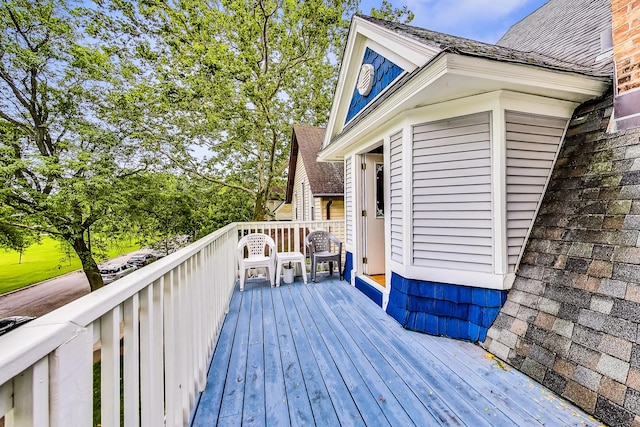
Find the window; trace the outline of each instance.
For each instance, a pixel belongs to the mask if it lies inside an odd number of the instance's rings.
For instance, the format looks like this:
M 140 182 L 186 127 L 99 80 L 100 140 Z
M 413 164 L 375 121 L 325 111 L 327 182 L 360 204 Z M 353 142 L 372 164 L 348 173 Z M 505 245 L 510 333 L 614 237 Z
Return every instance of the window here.
M 384 218 L 384 178 L 383 163 L 375 163 L 375 173 L 376 211 L 376 218 Z

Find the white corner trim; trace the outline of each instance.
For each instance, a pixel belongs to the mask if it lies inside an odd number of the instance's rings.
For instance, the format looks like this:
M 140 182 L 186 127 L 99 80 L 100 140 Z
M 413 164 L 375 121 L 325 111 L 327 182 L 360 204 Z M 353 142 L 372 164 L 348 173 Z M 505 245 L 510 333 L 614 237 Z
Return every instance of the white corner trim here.
M 507 235 L 507 196 L 506 191 L 507 187 L 506 180 L 506 135 L 505 112 L 501 107 L 491 112 L 491 158 L 492 214 L 493 221 L 492 225 L 493 242 L 493 263 L 494 273 L 498 275 L 503 275 L 508 272 Z

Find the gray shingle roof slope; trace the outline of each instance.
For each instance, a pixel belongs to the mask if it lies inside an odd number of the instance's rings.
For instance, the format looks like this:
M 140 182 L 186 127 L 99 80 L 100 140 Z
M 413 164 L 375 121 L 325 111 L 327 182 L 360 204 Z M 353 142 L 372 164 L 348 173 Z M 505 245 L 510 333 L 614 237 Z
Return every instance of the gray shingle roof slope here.
M 311 190 L 314 197 L 323 196 L 342 196 L 344 193 L 344 172 L 343 163 L 339 162 L 317 162 L 318 153 L 321 149 L 326 129 L 310 126 L 297 125 L 293 127 L 293 143 L 298 145 L 298 152 L 302 157 Z M 289 174 L 289 179 L 293 180 L 293 172 L 290 167 Z M 292 155 L 294 148 L 292 147 Z
M 560 58 L 553 57 L 545 53 L 530 51 L 525 51 L 503 46 L 494 45 L 437 32 L 418 27 L 383 20 L 359 14 L 359 17 L 395 32 L 415 39 L 428 46 L 447 52 L 468 56 L 480 57 L 493 60 L 537 66 L 550 69 L 578 73 L 597 77 L 610 76 L 610 72 L 595 67 L 591 65 L 576 63 Z
M 596 62 L 597 56 L 601 53 L 600 40 L 600 35 L 605 29 L 610 31 L 611 23 L 611 11 L 610 0 L 549 0 L 549 1 L 514 25 L 509 29 L 497 43 L 497 45 L 525 51 L 533 51 L 574 63 L 586 65 L 612 73 L 612 62 L 610 57 Z

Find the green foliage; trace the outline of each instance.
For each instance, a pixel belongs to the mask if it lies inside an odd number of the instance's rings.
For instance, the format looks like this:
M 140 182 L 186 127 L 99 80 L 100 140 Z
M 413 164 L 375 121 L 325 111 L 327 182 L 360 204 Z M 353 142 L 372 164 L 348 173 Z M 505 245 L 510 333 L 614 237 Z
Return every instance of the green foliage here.
M 59 236 L 71 245 L 79 257 L 93 289 L 103 285 L 94 260 L 85 242 L 85 233 L 93 224 L 114 213 L 114 206 L 119 205 L 123 178 L 145 168 L 148 163 L 136 142 L 119 130 L 105 113 L 114 109 L 108 93 L 122 89 L 118 82 L 119 68 L 126 63 L 113 57 L 113 52 L 91 44 L 85 34 L 82 19 L 66 2 L 57 0 L 3 0 L 0 9 L 0 200 L 2 207 L 0 222 L 8 226 Z
M 260 220 L 267 218 L 266 205 L 275 186 L 284 187 L 292 124 L 324 125 L 330 106 L 338 69 L 335 59 L 341 54 L 351 12 L 357 11 L 357 3 L 352 1 L 234 0 L 223 1 L 187 0 L 176 3 L 154 0 L 136 3 L 109 2 L 107 6 L 116 11 L 104 19 L 96 35 L 134 58 L 144 73 L 131 78 L 129 91 L 119 94 L 117 105 L 128 114 L 119 116 L 123 125 L 138 135 L 179 168 L 208 182 L 215 188 L 221 185 L 247 193 L 253 200 L 254 210 L 251 219 Z M 378 16 L 410 20 L 408 9 L 397 11 L 384 1 Z M 193 146 L 206 155 L 193 155 Z M 114 40 L 113 34 L 123 35 Z
M 0 251 L 0 294 L 14 290 L 58 276 L 82 268 L 79 258 L 73 253 L 68 244 L 44 235 L 39 241 L 25 248 L 20 262 L 21 255 L 18 251 L 12 250 Z M 116 242 L 112 242 L 105 250 L 99 260 L 104 260 L 133 251 L 140 248 L 139 244 L 129 237 Z M 99 234 L 96 239 L 104 239 Z
M 380 19 L 408 24 L 413 20 L 415 16 L 413 12 L 409 10 L 407 5 L 403 5 L 401 9 L 394 8 L 392 4 L 387 0 L 382 0 L 381 4 L 379 8 L 371 8 L 370 15 L 373 17 Z
M 267 219 L 266 205 L 275 186 L 284 187 L 292 124 L 324 125 L 337 75 L 336 59 L 341 54 L 350 14 L 358 9 L 357 1 L 309 0 L 185 0 L 170 3 L 162 0 L 74 2 L 67 0 L 0 0 L 0 245 L 25 248 L 30 238 L 44 232 L 64 240 L 76 252 L 93 290 L 103 285 L 91 250 L 105 250 L 98 239 L 89 247 L 88 237 L 91 232 L 109 233 L 113 241 L 132 231 L 155 237 L 176 234 L 201 234 L 231 221 Z M 385 18 L 411 20 L 408 9 L 396 10 L 385 0 L 376 14 Z

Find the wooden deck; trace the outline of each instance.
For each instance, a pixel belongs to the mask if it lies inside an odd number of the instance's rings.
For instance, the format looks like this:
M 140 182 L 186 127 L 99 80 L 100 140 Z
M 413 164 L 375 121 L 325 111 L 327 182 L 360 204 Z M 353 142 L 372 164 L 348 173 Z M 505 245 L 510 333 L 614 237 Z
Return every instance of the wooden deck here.
M 298 280 L 292 284 L 271 289 L 266 281 L 249 280 L 243 293 L 236 290 L 209 371 L 206 390 L 202 394 L 193 418 L 193 426 L 235 425 L 402 426 L 464 425 L 471 426 L 569 426 L 600 425 L 596 421 L 519 372 L 503 365 L 479 347 L 469 343 L 407 331 L 362 294 L 346 283 L 326 278 L 318 283 L 303 284 Z

